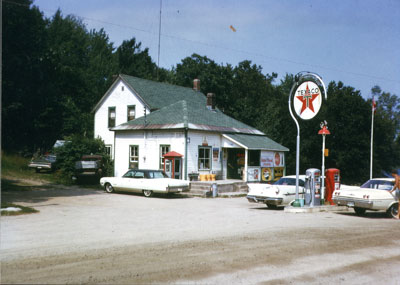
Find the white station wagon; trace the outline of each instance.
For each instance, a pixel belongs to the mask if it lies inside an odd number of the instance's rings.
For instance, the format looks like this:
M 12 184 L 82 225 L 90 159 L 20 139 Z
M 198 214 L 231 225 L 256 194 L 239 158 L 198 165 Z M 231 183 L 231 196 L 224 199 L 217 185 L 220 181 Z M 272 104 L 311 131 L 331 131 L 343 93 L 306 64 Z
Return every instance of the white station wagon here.
M 104 177 L 100 179 L 101 186 L 104 187 L 106 192 L 111 193 L 115 191 L 126 191 L 142 193 L 147 197 L 151 197 L 155 193 L 161 193 L 166 194 L 170 193 L 185 192 L 189 191 L 189 182 L 184 180 L 174 179 L 169 178 L 163 171 L 159 170 L 130 169 L 121 177 Z
M 394 217 L 397 215 L 398 209 L 398 201 L 390 190 L 392 190 L 394 186 L 394 179 L 390 178 L 377 178 L 369 180 L 360 187 L 353 187 L 345 188 L 342 184 L 342 189 L 334 192 L 332 200 L 335 204 L 347 206 L 353 208 L 357 215 L 363 215 L 368 210 L 372 210 L 377 211 L 381 210 L 386 211 L 389 216 Z
M 292 204 L 295 200 L 296 188 L 296 178 L 295 174 L 290 176 L 285 176 L 281 178 L 273 184 L 257 183 L 248 183 L 249 191 L 247 197 L 248 201 L 252 203 L 262 203 L 266 204 L 270 208 L 275 208 L 278 206 L 284 206 Z M 299 175 L 299 197 L 303 199 L 304 193 L 305 175 Z

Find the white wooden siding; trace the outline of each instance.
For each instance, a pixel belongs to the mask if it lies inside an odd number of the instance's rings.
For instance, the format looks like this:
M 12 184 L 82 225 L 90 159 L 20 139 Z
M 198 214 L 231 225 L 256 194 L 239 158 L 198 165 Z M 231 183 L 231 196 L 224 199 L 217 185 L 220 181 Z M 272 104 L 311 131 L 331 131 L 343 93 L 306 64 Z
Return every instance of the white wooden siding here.
M 170 145 L 170 151 L 176 151 L 185 157 L 185 140 L 184 131 L 140 131 L 128 132 L 117 132 L 115 140 L 116 145 L 115 154 L 115 176 L 121 176 L 129 169 L 129 149 L 130 145 L 139 145 L 139 168 L 148 169 L 158 169 L 159 165 L 160 145 Z M 188 174 L 193 172 L 198 173 L 219 173 L 222 171 L 221 164 L 221 134 L 196 132 L 189 132 L 187 136 L 191 139 L 188 145 L 187 162 Z M 211 160 L 212 170 L 199 171 L 198 166 L 198 148 L 202 145 L 204 137 L 206 138 L 208 145 L 212 149 L 219 148 L 218 160 L 214 161 L 212 152 L 211 155 Z M 183 158 L 182 165 L 182 173 L 185 174 L 185 164 Z
M 188 174 L 193 172 L 202 174 L 206 174 L 214 172 L 220 172 L 221 170 L 220 152 L 221 152 L 221 134 L 209 133 L 202 132 L 188 131 L 188 136 L 190 139 L 190 143 L 188 143 Z M 211 151 L 215 148 L 219 148 L 219 154 L 217 162 L 213 160 L 213 153 L 211 153 L 211 160 L 212 170 L 205 170 L 199 171 L 198 166 L 198 149 L 202 145 L 204 138 L 205 138 L 209 147 L 211 147 Z
M 144 105 L 141 101 L 128 87 L 122 80 L 119 80 L 110 91 L 108 95 L 103 102 L 96 111 L 94 121 L 94 135 L 96 138 L 99 137 L 108 145 L 112 145 L 112 156 L 114 156 L 114 132 L 109 130 L 108 125 L 108 107 L 116 107 L 116 114 L 115 125 L 117 126 L 123 123 L 127 122 L 127 109 L 128 105 L 135 105 L 136 113 L 136 119 L 144 115 Z M 145 112 L 149 113 L 148 108 Z
M 159 165 L 160 145 L 169 145 L 171 146 L 170 150 L 178 152 L 184 156 L 185 152 L 185 146 L 184 144 L 185 140 L 183 131 L 172 132 L 150 131 L 142 131 L 138 132 L 116 132 L 116 148 L 114 165 L 115 163 L 115 176 L 121 176 L 129 169 L 129 145 L 139 145 L 139 168 L 148 169 L 159 169 Z M 184 162 L 182 165 L 182 171 L 184 171 Z

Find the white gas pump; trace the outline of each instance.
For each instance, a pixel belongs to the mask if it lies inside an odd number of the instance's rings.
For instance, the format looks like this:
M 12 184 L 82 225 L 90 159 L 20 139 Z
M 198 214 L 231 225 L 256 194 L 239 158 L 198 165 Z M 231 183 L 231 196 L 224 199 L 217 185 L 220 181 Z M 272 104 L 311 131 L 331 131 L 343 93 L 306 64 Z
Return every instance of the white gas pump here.
M 321 202 L 320 185 L 321 178 L 319 169 L 312 168 L 306 170 L 305 192 L 305 205 L 308 205 L 309 207 L 320 206 Z

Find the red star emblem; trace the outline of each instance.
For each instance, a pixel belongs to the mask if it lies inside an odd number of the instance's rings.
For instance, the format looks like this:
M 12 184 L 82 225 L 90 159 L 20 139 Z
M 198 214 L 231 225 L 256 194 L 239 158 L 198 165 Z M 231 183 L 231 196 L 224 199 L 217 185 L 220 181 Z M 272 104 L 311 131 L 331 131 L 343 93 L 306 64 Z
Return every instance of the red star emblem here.
M 311 94 L 307 83 L 306 88 L 306 90 L 304 95 L 297 96 L 295 97 L 301 101 L 302 101 L 302 107 L 300 112 L 300 116 L 308 107 L 313 113 L 315 113 L 313 103 L 313 102 L 317 96 L 318 98 L 319 93 L 317 93 Z

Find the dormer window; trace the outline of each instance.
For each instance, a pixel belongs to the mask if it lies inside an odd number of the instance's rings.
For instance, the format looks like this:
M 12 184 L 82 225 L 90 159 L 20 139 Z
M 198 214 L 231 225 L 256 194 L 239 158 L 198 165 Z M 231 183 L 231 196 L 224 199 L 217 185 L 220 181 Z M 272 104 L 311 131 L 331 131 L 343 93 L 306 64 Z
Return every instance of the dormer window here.
M 131 105 L 127 107 L 127 121 L 130 121 L 135 119 L 135 105 Z
M 115 127 L 116 112 L 116 108 L 114 107 L 109 107 L 108 110 L 108 128 L 112 128 Z

